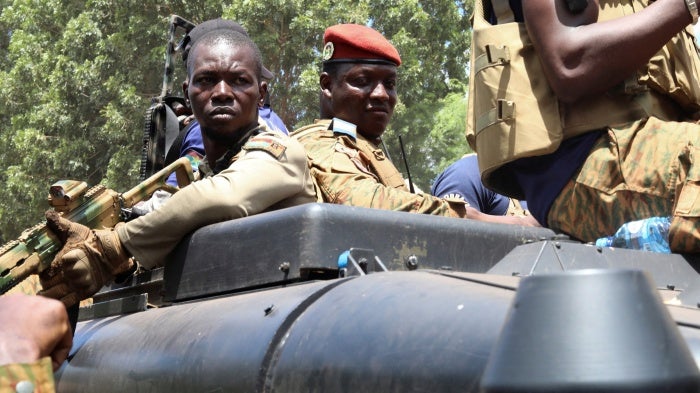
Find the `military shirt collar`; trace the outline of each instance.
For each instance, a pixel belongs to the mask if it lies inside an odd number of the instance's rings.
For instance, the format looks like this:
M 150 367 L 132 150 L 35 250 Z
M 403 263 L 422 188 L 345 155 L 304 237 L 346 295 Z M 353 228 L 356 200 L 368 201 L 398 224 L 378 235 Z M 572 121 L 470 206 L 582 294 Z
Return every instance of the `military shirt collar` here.
M 342 120 L 338 118 L 333 118 L 329 126 L 329 130 L 331 130 L 335 133 L 339 133 L 344 134 L 350 136 L 354 141 L 356 138 L 356 126 L 352 123 Z
M 253 136 L 261 133 L 267 131 L 265 124 L 261 122 L 259 122 L 257 127 L 255 127 L 245 133 L 240 140 L 230 147 L 224 155 L 217 160 L 213 169 L 209 164 L 206 156 L 202 158 L 198 169 L 204 177 L 210 176 L 218 173 L 225 169 L 230 165 L 241 150 L 243 145 Z

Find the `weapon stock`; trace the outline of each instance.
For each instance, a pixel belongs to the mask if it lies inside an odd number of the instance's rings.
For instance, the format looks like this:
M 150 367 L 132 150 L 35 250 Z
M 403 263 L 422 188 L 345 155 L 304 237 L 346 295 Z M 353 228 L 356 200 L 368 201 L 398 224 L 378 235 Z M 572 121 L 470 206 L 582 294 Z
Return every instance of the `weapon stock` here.
M 55 183 L 50 187 L 48 200 L 51 206 L 69 220 L 80 223 L 94 229 L 100 229 L 113 227 L 119 222 L 127 220 L 127 211 L 137 203 L 150 197 L 156 190 L 161 189 L 175 193 L 179 188 L 168 185 L 166 180 L 171 173 L 176 172 L 178 183 L 182 188 L 193 181 L 193 173 L 189 160 L 183 157 L 169 165 L 131 189 L 120 194 L 99 184 L 86 191 L 87 183 L 70 180 L 62 180 Z M 11 241 L 0 248 L 0 295 L 5 293 L 32 274 L 37 274 L 49 267 L 55 255 L 63 246 L 43 222 L 24 231 L 18 239 Z

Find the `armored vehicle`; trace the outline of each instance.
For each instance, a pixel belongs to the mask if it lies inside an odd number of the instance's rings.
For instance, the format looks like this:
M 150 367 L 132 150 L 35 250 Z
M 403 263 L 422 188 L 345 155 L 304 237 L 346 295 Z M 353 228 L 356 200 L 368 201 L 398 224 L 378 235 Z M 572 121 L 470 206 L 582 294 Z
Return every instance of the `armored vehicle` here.
M 697 257 L 601 247 L 573 241 L 550 230 L 328 204 L 309 204 L 202 227 L 183 240 L 163 268 L 141 272 L 125 283 L 114 284 L 95 295 L 91 306 L 81 308 L 69 360 L 55 373 L 58 392 L 666 392 L 700 392 L 700 280 Z M 153 101 L 146 118 L 143 178 L 169 163 L 166 156 L 180 129 L 170 105 L 178 99 L 170 96 L 177 29 L 192 29 L 190 22 L 173 15 L 162 95 Z
M 139 274 L 130 282 L 113 286 L 95 295 L 93 306 L 81 309 L 70 358 L 56 374 L 58 392 L 343 392 L 616 391 L 699 391 L 700 380 L 696 363 L 700 356 L 700 280 L 693 257 L 600 247 L 572 241 L 549 230 L 327 204 L 310 204 L 202 227 L 180 243 L 165 267 Z

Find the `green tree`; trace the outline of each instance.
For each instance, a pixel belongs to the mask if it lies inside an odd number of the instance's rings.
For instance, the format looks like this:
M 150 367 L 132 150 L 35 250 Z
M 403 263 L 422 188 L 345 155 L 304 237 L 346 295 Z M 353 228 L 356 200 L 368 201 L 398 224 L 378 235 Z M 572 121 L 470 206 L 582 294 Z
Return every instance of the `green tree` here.
M 412 180 L 425 190 L 441 168 L 439 164 L 446 151 L 438 146 L 430 144 L 429 136 L 434 128 L 440 129 L 454 141 L 458 141 L 459 153 L 444 160 L 452 161 L 468 149 L 463 128 L 454 123 L 448 131 L 437 118 L 445 97 L 452 93 L 463 94 L 467 77 L 468 51 L 471 40 L 469 19 L 473 3 L 467 0 L 455 1 L 396 0 L 346 1 L 273 0 L 266 2 L 238 0 L 223 8 L 225 17 L 242 22 L 261 48 L 267 65 L 277 75 L 271 84 L 273 95 L 273 107 L 286 123 L 295 127 L 311 123 L 318 113 L 320 59 L 323 33 L 326 27 L 338 23 L 353 23 L 368 24 L 381 32 L 392 41 L 401 54 L 403 64 L 399 69 L 399 82 L 398 86 L 400 102 L 384 139 L 390 155 L 399 168 L 403 169 L 397 135 L 401 135 L 411 170 Z M 451 111 L 456 115 L 465 116 L 465 111 Z
M 456 102 L 454 95 L 463 96 L 470 35 L 468 21 L 471 5 L 470 0 L 340 0 L 271 0 L 267 2 L 240 0 L 224 3 L 212 1 L 126 0 L 117 2 L 110 0 L 0 0 L 0 135 L 5 143 L 0 144 L 0 159 L 4 166 L 0 178 L 0 240 L 5 241 L 17 236 L 21 230 L 39 221 L 45 208 L 48 186 L 57 179 L 81 179 L 91 185 L 100 184 L 123 191 L 137 183 L 144 115 L 152 97 L 159 95 L 162 85 L 163 63 L 170 14 L 177 14 L 196 23 L 220 16 L 240 22 L 260 46 L 266 65 L 277 75 L 271 84 L 274 108 L 291 128 L 310 123 L 318 114 L 318 80 L 323 31 L 331 24 L 350 22 L 368 24 L 385 34 L 399 49 L 404 63 L 399 70 L 400 102 L 386 139 L 389 150 L 397 165 L 401 159 L 395 136 L 402 135 L 415 182 L 425 189 L 440 167 L 460 155 L 445 147 L 434 138 L 451 138 L 465 149 L 464 128 L 450 117 L 463 115 L 457 110 L 446 111 L 440 107 Z M 183 71 L 180 67 L 174 90 L 179 93 Z

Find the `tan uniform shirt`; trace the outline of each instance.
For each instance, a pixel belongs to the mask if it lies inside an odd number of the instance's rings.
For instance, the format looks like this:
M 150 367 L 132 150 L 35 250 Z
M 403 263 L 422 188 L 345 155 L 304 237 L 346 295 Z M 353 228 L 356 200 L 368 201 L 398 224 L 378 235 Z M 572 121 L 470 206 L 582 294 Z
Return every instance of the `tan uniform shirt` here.
M 325 202 L 355 206 L 456 217 L 460 214 L 452 209 L 447 201 L 424 193 L 414 194 L 409 192 L 401 175 L 376 144 L 363 138 L 359 133 L 355 133 L 355 126 L 338 119 L 332 120 L 317 120 L 314 125 L 304 127 L 290 134 L 303 144 L 308 156 L 311 173 L 315 180 L 319 199 Z
M 143 266 L 150 267 L 163 264 L 166 257 L 177 245 L 185 235 L 205 225 L 257 214 L 262 212 L 316 201 L 314 190 L 303 147 L 295 140 L 277 132 L 264 132 L 250 138 L 239 153 L 234 156 L 229 166 L 215 175 L 206 177 L 189 185 L 173 195 L 162 207 L 144 216 L 117 227 L 117 233 L 124 246 Z
M 30 391 L 36 393 L 51 393 L 55 392 L 54 377 L 52 367 L 51 358 L 45 357 L 34 363 L 9 364 L 0 366 L 0 393 L 5 393 L 23 391 Z

